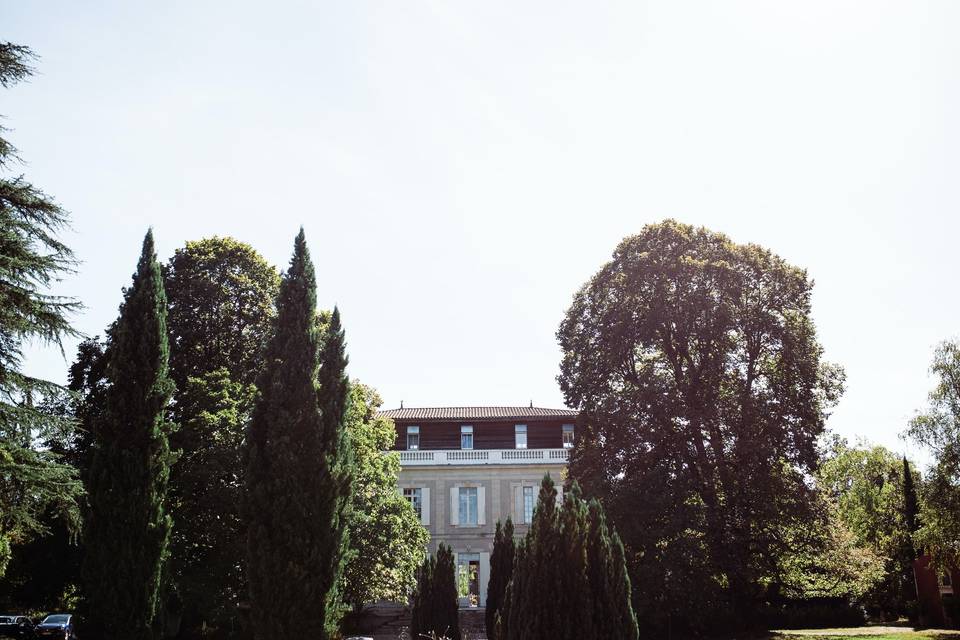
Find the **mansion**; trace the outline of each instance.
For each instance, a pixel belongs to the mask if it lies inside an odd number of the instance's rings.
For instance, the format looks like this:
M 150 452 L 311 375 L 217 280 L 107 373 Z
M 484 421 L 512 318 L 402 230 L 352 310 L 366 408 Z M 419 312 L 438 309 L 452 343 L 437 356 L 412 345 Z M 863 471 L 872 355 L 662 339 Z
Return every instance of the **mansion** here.
M 436 552 L 438 542 L 444 542 L 452 548 L 459 570 L 467 574 L 471 603 L 484 607 L 496 523 L 511 516 L 518 536 L 524 535 L 531 521 L 543 476 L 550 472 L 560 492 L 569 451 L 574 443 L 577 411 L 531 407 L 469 407 L 405 408 L 383 411 L 379 415 L 393 419 L 397 432 L 395 449 L 399 451 L 401 464 L 400 489 L 413 506 L 431 536 L 429 552 Z

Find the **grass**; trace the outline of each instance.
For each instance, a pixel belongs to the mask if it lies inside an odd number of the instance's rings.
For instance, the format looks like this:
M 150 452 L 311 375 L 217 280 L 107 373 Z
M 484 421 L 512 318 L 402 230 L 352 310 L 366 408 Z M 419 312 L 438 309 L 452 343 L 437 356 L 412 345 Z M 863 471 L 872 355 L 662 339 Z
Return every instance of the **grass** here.
M 772 640 L 844 640 L 850 638 L 862 638 L 868 640 L 960 640 L 960 631 L 930 629 L 926 630 L 914 630 L 908 627 L 866 627 L 836 629 L 796 630 L 787 630 L 771 633 Z

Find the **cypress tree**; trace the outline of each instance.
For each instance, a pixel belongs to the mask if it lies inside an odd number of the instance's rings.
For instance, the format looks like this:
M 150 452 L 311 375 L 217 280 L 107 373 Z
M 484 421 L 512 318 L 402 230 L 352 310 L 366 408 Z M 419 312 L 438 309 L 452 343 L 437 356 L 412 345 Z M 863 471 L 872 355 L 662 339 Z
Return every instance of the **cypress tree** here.
M 556 501 L 557 492 L 553 481 L 548 473 L 542 480 L 537 505 L 530 528 L 527 534 L 523 553 L 519 555 L 513 574 L 514 578 L 508 622 L 508 637 L 512 640 L 533 640 L 541 638 L 566 638 L 562 622 L 557 613 L 557 599 L 562 597 L 560 575 L 563 566 L 558 562 L 561 552 Z
M 485 621 L 488 640 L 498 640 L 496 625 L 504 599 L 507 586 L 511 579 L 516 548 L 514 538 L 514 528 L 512 520 L 509 516 L 504 526 L 498 521 L 496 525 L 493 549 L 490 561 L 490 572 L 486 602 Z
M 461 640 L 459 621 L 458 595 L 456 581 L 456 567 L 452 550 L 449 546 L 441 543 L 438 547 L 435 572 L 433 578 L 432 590 L 433 594 L 431 604 L 434 611 L 435 620 L 433 628 L 438 637 L 443 636 L 452 640 Z
M 349 494 L 349 481 L 342 478 L 346 445 L 342 434 L 346 387 L 342 332 L 337 325 L 321 355 L 316 317 L 316 281 L 302 228 L 295 239 L 294 254 L 280 286 L 275 325 L 266 351 L 264 367 L 258 385 L 260 393 L 247 434 L 245 515 L 248 524 L 247 547 L 251 624 L 255 640 L 328 637 L 330 620 L 336 618 L 336 577 L 344 559 L 343 502 Z
M 126 290 L 119 317 L 112 329 L 107 374 L 106 411 L 94 425 L 90 463 L 86 483 L 90 505 L 85 521 L 86 556 L 84 561 L 85 607 L 93 636 L 109 640 L 151 638 L 172 521 L 164 509 L 171 458 L 168 439 L 172 426 L 164 417 L 174 386 L 168 375 L 168 348 L 166 322 L 167 302 L 159 263 L 156 258 L 152 231 L 147 232 L 131 287 Z
M 559 575 L 559 587 L 554 599 L 555 615 L 561 622 L 563 634 L 555 637 L 571 640 L 590 640 L 604 637 L 596 634 L 593 615 L 593 598 L 587 563 L 588 557 L 588 538 L 587 507 L 581 496 L 581 491 L 578 483 L 574 481 L 569 491 L 565 493 L 559 519 L 560 561 L 562 565 Z
M 440 543 L 436 554 L 426 559 L 418 574 L 417 588 L 413 600 L 413 608 L 411 618 L 411 637 L 418 639 L 434 635 L 438 638 L 445 637 L 451 640 L 460 640 L 459 620 L 456 581 L 456 569 L 451 548 L 443 543 Z
M 611 544 L 612 549 L 610 581 L 612 585 L 612 604 L 614 608 L 612 617 L 617 626 L 609 637 L 620 638 L 624 640 L 637 640 L 639 636 L 638 623 L 632 605 L 632 588 L 626 564 L 625 548 L 618 534 L 615 530 L 612 535 Z
M 322 541 L 321 556 L 327 559 L 323 575 L 324 587 L 327 591 L 326 628 L 328 635 L 337 632 L 344 608 L 341 590 L 343 573 L 350 557 L 348 529 L 354 476 L 353 453 L 346 421 L 349 397 L 349 381 L 346 373 L 347 359 L 344 332 L 341 325 L 339 310 L 335 307 L 322 336 L 322 348 L 320 353 L 318 380 L 322 430 L 321 445 L 325 462 L 324 471 L 325 492 L 321 519 L 330 524 Z
M 435 571 L 436 561 L 435 556 L 431 554 L 426 557 L 417 574 L 417 583 L 413 598 L 411 616 L 411 638 L 418 639 L 427 633 L 427 628 L 430 623 L 429 617 L 431 610 L 431 603 L 433 576 Z

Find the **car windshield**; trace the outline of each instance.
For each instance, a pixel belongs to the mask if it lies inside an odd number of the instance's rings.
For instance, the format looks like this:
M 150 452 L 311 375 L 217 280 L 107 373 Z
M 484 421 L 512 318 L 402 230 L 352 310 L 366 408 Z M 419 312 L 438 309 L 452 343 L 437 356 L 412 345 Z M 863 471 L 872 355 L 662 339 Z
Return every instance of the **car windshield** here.
M 44 618 L 43 624 L 64 624 L 69 622 L 69 615 L 51 615 Z
M 5 616 L 0 616 L 0 624 L 7 624 L 15 622 L 13 621 L 15 620 L 11 617 Z

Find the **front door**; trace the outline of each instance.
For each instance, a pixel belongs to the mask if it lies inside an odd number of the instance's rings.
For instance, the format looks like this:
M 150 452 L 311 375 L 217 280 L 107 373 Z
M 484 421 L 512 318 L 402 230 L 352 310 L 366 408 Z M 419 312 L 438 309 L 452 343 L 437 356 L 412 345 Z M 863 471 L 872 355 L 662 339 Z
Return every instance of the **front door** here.
M 480 554 L 462 553 L 458 555 L 458 576 L 460 576 L 460 581 L 466 583 L 467 594 L 470 600 L 471 606 L 478 606 L 480 601 Z

